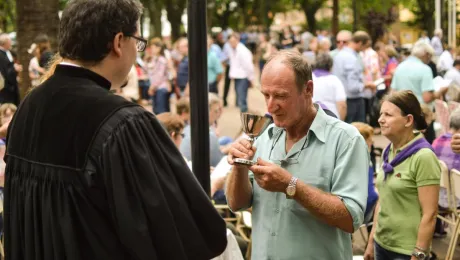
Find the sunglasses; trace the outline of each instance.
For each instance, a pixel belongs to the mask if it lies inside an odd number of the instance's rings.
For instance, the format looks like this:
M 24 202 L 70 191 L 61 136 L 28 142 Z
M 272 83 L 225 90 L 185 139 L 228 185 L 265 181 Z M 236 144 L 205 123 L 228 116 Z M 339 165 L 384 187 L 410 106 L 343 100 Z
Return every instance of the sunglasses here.
M 341 44 L 341 43 L 345 44 L 349 41 L 337 41 L 337 44 Z

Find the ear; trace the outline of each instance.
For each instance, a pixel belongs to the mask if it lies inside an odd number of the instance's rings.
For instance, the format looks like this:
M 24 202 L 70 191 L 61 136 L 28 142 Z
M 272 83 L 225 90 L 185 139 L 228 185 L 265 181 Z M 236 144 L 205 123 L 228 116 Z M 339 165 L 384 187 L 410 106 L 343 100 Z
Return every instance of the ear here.
M 122 52 L 121 48 L 123 43 L 123 40 L 124 36 L 122 32 L 116 34 L 113 40 L 113 44 L 112 49 L 116 56 L 120 57 L 122 56 Z
M 314 81 L 310 80 L 306 82 L 304 90 L 305 95 L 310 96 L 312 97 L 313 95 L 313 91 L 314 85 L 313 87 L 313 82 Z
M 412 124 L 415 128 L 415 125 L 414 118 L 412 114 L 408 114 L 406 118 L 407 118 L 406 121 L 407 119 L 405 126 L 406 128 L 411 126 Z
M 177 135 L 175 132 L 171 132 L 170 135 L 172 139 L 175 139 Z

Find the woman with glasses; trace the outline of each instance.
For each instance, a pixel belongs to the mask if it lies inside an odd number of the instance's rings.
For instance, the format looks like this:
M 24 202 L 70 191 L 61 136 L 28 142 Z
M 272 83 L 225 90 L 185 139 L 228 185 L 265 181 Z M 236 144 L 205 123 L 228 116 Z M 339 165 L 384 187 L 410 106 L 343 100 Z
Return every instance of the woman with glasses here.
M 365 255 L 365 259 L 387 260 L 398 259 L 427 259 L 430 249 L 435 226 L 438 205 L 439 187 L 441 170 L 437 158 L 430 145 L 419 131 L 427 128 L 426 120 L 416 96 L 410 91 L 400 91 L 384 97 L 380 113 L 379 123 L 381 127 L 382 134 L 390 140 L 391 144 L 384 150 L 382 167 L 378 171 L 376 183 L 380 198 L 375 211 L 373 228 L 370 235 L 367 249 Z

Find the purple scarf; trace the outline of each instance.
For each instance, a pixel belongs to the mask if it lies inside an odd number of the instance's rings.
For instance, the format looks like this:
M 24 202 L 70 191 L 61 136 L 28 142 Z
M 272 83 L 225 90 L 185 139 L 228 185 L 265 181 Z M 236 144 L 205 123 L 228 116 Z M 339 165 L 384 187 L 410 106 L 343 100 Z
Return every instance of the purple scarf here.
M 384 152 L 383 157 L 383 168 L 385 175 L 385 181 L 386 179 L 388 174 L 394 173 L 393 172 L 395 167 L 405 160 L 406 159 L 416 153 L 421 149 L 426 148 L 433 150 L 432 146 L 427 142 L 425 138 L 422 138 L 415 141 L 411 144 L 405 148 L 395 156 L 395 157 L 389 164 L 388 161 L 388 157 L 390 149 L 391 144 L 388 145 Z
M 331 73 L 329 71 L 321 69 L 315 69 L 313 72 L 313 73 L 315 76 L 316 77 L 320 77 L 324 76 L 331 75 Z

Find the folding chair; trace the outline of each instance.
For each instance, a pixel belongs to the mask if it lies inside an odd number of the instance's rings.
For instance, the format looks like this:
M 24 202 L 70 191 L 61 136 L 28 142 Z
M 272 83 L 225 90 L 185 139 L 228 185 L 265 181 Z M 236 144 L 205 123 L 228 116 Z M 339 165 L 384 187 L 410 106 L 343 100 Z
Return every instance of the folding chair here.
M 222 218 L 227 222 L 235 224 L 238 222 L 239 214 L 235 214 L 231 212 L 230 208 L 226 205 L 219 205 L 215 204 L 214 206 L 218 212 L 223 213 L 221 214 L 226 215 Z
M 251 259 L 252 241 L 251 237 L 252 229 L 252 216 L 251 212 L 247 211 L 241 211 L 243 212 L 238 212 L 241 214 L 236 227 L 237 230 L 243 239 L 248 242 L 247 253 L 246 251 L 245 259 L 249 260 Z
M 455 226 L 451 235 L 451 238 L 447 254 L 445 259 L 448 260 L 452 260 L 453 258 L 457 243 L 459 234 L 460 234 L 460 220 L 459 213 L 455 208 L 454 213 L 456 218 L 455 222 Z M 452 190 L 451 194 L 453 195 L 453 200 L 455 204 L 456 201 L 456 197 L 460 197 L 460 173 L 457 169 L 452 169 L 451 172 L 451 184 Z
M 442 134 L 446 133 L 449 129 L 449 112 L 448 105 L 445 101 L 439 100 L 438 99 L 436 100 L 435 101 L 436 116 L 436 120 L 441 126 L 441 134 Z
M 456 206 L 456 202 L 454 193 L 452 189 L 452 179 L 449 173 L 447 165 L 443 161 L 439 160 L 441 168 L 441 174 L 440 187 L 445 188 L 447 192 L 448 202 L 448 209 L 439 210 L 437 217 L 438 218 L 449 225 L 453 232 L 456 222 L 457 217 L 456 210 L 457 212 Z

